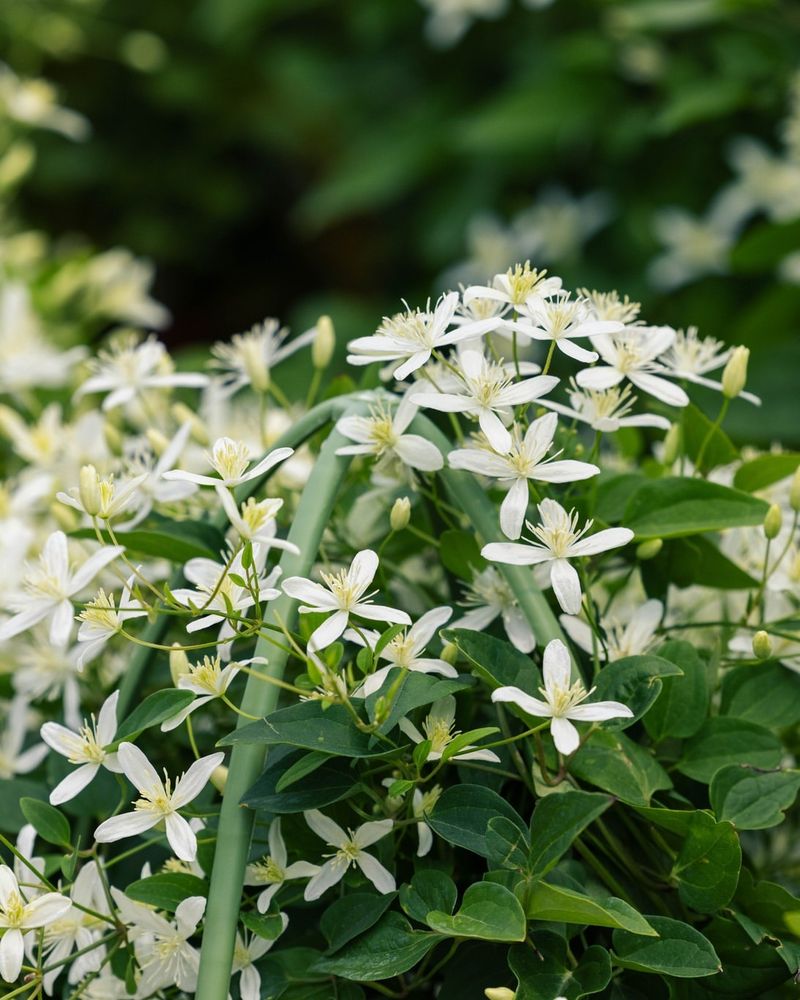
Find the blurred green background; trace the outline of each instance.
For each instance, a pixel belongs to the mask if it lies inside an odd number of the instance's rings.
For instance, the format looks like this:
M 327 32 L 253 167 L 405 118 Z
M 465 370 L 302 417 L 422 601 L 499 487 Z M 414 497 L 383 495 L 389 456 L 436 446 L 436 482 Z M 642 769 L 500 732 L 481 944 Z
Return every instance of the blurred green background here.
M 52 131 L 36 134 L 37 161 L 13 200 L 15 218 L 73 244 L 78 233 L 97 249 L 124 246 L 156 265 L 154 294 L 173 314 L 163 335 L 170 347 L 226 337 L 271 314 L 303 327 L 321 311 L 331 311 L 342 337 L 371 332 L 381 314 L 397 310 L 401 296 L 416 305 L 459 280 L 483 280 L 525 256 L 560 273 L 568 286 L 613 287 L 643 301 L 645 317 L 753 347 L 753 386 L 767 398 L 757 421 L 744 407 L 733 414 L 734 426 L 762 442 L 800 439 L 796 385 L 800 343 L 800 3 L 773 0 L 209 0 L 5 0 L 0 6 L 0 57 L 21 77 L 44 77 L 56 86 L 60 103 L 87 116 L 92 134 L 75 143 Z

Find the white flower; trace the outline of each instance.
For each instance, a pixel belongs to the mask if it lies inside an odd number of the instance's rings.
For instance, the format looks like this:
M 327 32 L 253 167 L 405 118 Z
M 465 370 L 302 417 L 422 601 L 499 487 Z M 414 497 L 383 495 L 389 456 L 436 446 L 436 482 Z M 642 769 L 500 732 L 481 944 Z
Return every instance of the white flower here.
M 597 353 L 574 344 L 574 339 L 592 337 L 598 334 L 613 334 L 623 330 L 623 323 L 595 318 L 590 301 L 580 299 L 571 300 L 568 292 L 561 291 L 550 299 L 536 298 L 523 307 L 520 320 L 510 324 L 513 329 L 531 339 L 553 342 L 560 351 L 569 357 L 582 363 L 592 363 L 598 359 Z
M 580 611 L 582 597 L 579 576 L 568 560 L 592 555 L 625 545 L 635 536 L 628 528 L 607 528 L 587 538 L 582 538 L 594 523 L 590 520 L 578 530 L 578 516 L 574 511 L 569 513 L 553 499 L 544 499 L 538 506 L 541 523 L 535 526 L 527 521 L 527 526 L 540 542 L 516 542 L 491 543 L 483 547 L 481 554 L 488 560 L 515 565 L 534 565 L 550 562 L 550 582 L 559 604 L 565 613 L 575 615 Z
M 231 395 L 249 384 L 255 391 L 263 393 L 269 388 L 271 371 L 273 367 L 298 350 L 312 343 L 318 330 L 314 327 L 288 342 L 289 330 L 281 326 L 276 318 L 269 318 L 255 325 L 248 332 L 232 336 L 230 343 L 219 342 L 212 347 L 211 351 L 215 359 L 212 364 L 223 373 L 222 383 L 226 393 Z
M 593 464 L 572 460 L 555 461 L 556 456 L 545 458 L 552 446 L 557 427 L 557 418 L 554 413 L 545 415 L 533 421 L 522 438 L 517 425 L 512 430 L 511 448 L 493 451 L 481 447 L 455 450 L 448 453 L 449 466 L 512 483 L 500 509 L 500 524 L 504 534 L 511 539 L 519 539 L 527 508 L 529 492 L 528 482 L 533 480 L 554 483 L 574 482 L 599 474 L 600 469 Z
M 276 516 L 285 501 L 278 498 L 266 498 L 258 502 L 254 497 L 250 497 L 238 508 L 232 494 L 226 490 L 220 490 L 219 494 L 221 502 L 229 521 L 241 540 L 257 543 L 267 552 L 271 547 L 298 554 L 300 550 L 291 542 L 277 537 L 277 527 Z
M 379 458 L 394 456 L 407 466 L 422 471 L 436 471 L 443 467 L 443 457 L 436 446 L 419 435 L 404 433 L 416 413 L 417 407 L 406 394 L 393 414 L 379 403 L 371 409 L 370 417 L 356 416 L 345 416 L 338 421 L 336 427 L 340 434 L 357 443 L 337 448 L 338 455 L 373 455 Z
M 309 881 L 304 892 L 304 900 L 309 901 L 317 899 L 328 889 L 339 882 L 344 876 L 349 867 L 357 865 L 365 876 L 381 894 L 395 891 L 396 885 L 394 877 L 373 855 L 363 850 L 390 833 L 394 822 L 390 819 L 367 822 L 356 829 L 346 832 L 333 821 L 317 810 L 304 811 L 304 816 L 310 828 L 329 845 L 337 849 Z
M 37 744 L 23 751 L 28 724 L 28 706 L 26 701 L 18 697 L 10 703 L 7 716 L 0 734 L 0 779 L 12 778 L 15 774 L 28 773 L 38 766 L 47 754 L 47 747 L 43 744 Z
M 119 745 L 118 761 L 122 771 L 143 796 L 134 803 L 134 811 L 109 818 L 96 829 L 95 838 L 98 843 L 108 843 L 140 834 L 164 821 L 167 839 L 178 858 L 184 861 L 194 861 L 197 848 L 196 837 L 188 822 L 176 812 L 187 805 L 203 790 L 213 772 L 223 761 L 225 753 L 219 752 L 198 759 L 175 783 L 174 790 L 170 778 L 161 779 L 142 751 L 129 742 L 124 742 Z
M 424 365 L 430 358 L 433 350 L 482 334 L 496 327 L 498 321 L 494 318 L 463 324 L 449 331 L 459 299 L 458 293 L 450 292 L 439 300 L 434 311 L 407 310 L 392 317 L 385 317 L 375 335 L 356 339 L 347 344 L 352 353 L 347 356 L 348 363 L 355 365 L 365 365 L 375 362 L 404 361 L 394 371 L 394 377 L 400 381 Z
M 442 792 L 441 786 L 436 785 L 424 792 L 418 787 L 414 788 L 412 796 L 412 807 L 417 829 L 418 841 L 417 857 L 424 857 L 429 853 L 433 845 L 433 835 L 429 826 L 425 821 L 425 815 L 433 809 Z
M 101 588 L 92 600 L 88 602 L 78 616 L 81 622 L 77 638 L 81 649 L 76 663 L 79 670 L 98 655 L 109 639 L 120 632 L 128 620 L 142 617 L 147 614 L 140 602 L 130 596 L 134 577 L 130 576 L 125 584 L 120 595 L 119 607 L 115 603 L 114 594 L 108 595 Z
M 215 441 L 211 453 L 207 455 L 208 462 L 218 474 L 217 478 L 175 469 L 165 472 L 162 477 L 167 480 L 180 480 L 202 485 L 209 485 L 218 488 L 231 488 L 263 476 L 276 465 L 292 456 L 293 448 L 280 448 L 269 453 L 250 469 L 250 448 L 243 442 L 234 440 L 228 437 L 222 437 Z
M 356 554 L 349 569 L 333 573 L 321 573 L 325 587 L 303 577 L 289 577 L 282 583 L 283 591 L 293 598 L 307 603 L 299 608 L 301 613 L 334 613 L 314 631 L 307 643 L 310 650 L 320 650 L 331 644 L 342 635 L 352 615 L 369 620 L 410 625 L 411 621 L 407 613 L 385 606 L 373 604 L 368 596 L 364 596 L 378 568 L 378 557 L 374 551 L 367 549 Z
M 102 767 L 117 773 L 121 770 L 115 753 L 106 752 L 105 748 L 114 741 L 118 724 L 117 707 L 119 692 L 115 691 L 106 700 L 100 709 L 96 723 L 93 715 L 90 724 L 84 720 L 84 725 L 77 733 L 55 722 L 46 722 L 41 729 L 41 736 L 46 744 L 78 768 L 64 778 L 49 795 L 51 805 L 58 805 L 75 797 L 90 783 Z
M 11 869 L 4 864 L 0 866 L 0 929 L 3 933 L 0 939 L 0 976 L 6 983 L 14 983 L 19 976 L 24 955 L 24 932 L 44 927 L 61 917 L 72 905 L 69 899 L 58 893 L 51 892 L 40 895 L 29 901 L 25 900 L 20 892 L 18 881 Z
M 539 689 L 545 701 L 530 696 L 515 686 L 501 687 L 492 692 L 492 702 L 511 702 L 533 717 L 551 718 L 550 729 L 557 750 L 564 755 L 572 754 L 578 749 L 580 742 L 579 733 L 570 721 L 602 721 L 614 718 L 631 718 L 634 712 L 619 702 L 609 701 L 581 705 L 591 694 L 594 688 L 587 692 L 580 680 L 571 685 L 571 669 L 569 653 L 563 642 L 554 638 L 545 649 L 543 663 L 544 687 Z
M 151 511 L 155 503 L 173 503 L 187 498 L 197 492 L 197 485 L 186 481 L 166 481 L 163 473 L 171 470 L 187 443 L 191 430 L 191 424 L 188 420 L 181 426 L 158 459 L 154 461 L 151 451 L 139 448 L 132 453 L 126 455 L 128 474 L 134 478 L 140 478 L 134 499 L 135 513 L 131 519 L 117 526 L 119 530 L 130 530 L 142 521 Z
M 113 474 L 102 480 L 93 465 L 86 465 L 81 470 L 80 477 L 81 487 L 73 487 L 67 492 L 60 491 L 55 495 L 59 501 L 85 514 L 105 520 L 111 520 L 137 502 L 139 489 L 147 477 L 145 472 L 116 484 Z M 87 501 L 90 497 L 92 502 L 87 510 Z
M 179 676 L 176 687 L 180 690 L 189 690 L 198 696 L 173 716 L 163 722 L 160 727 L 162 732 L 168 732 L 178 727 L 192 713 L 212 700 L 224 697 L 229 686 L 240 671 L 241 666 L 253 661 L 251 660 L 228 663 L 225 667 L 221 667 L 221 659 L 219 655 L 215 657 L 205 656 L 199 663 L 189 665 L 189 671 Z
M 454 730 L 456 702 L 452 695 L 448 695 L 433 703 L 422 725 L 423 734 L 406 718 L 401 719 L 399 723 L 400 730 L 417 745 L 428 739 L 432 745 L 425 760 L 438 761 L 453 739 L 458 735 L 460 731 Z M 496 763 L 501 760 L 494 751 L 473 746 L 465 746 L 450 759 L 455 763 L 465 760 L 480 760 Z
M 460 355 L 462 383 L 458 391 L 436 392 L 414 392 L 410 399 L 418 405 L 446 412 L 462 412 L 477 418 L 480 426 L 492 446 L 499 452 L 508 451 L 512 445 L 511 436 L 505 425 L 512 421 L 513 407 L 529 403 L 551 391 L 558 383 L 558 379 L 551 376 L 537 376 L 514 382 L 513 368 L 488 360 L 478 351 L 464 349 Z
M 616 335 L 600 334 L 593 338 L 593 343 L 605 364 L 581 370 L 576 377 L 577 384 L 583 389 L 604 390 L 616 386 L 626 378 L 638 388 L 672 406 L 687 406 L 690 400 L 684 391 L 661 376 L 674 374 L 655 361 L 672 346 L 675 340 L 675 329 L 665 327 L 631 327 Z
M 468 305 L 474 298 L 494 300 L 503 304 L 506 312 L 532 305 L 539 299 L 549 297 L 558 293 L 562 285 L 561 278 L 555 276 L 547 277 L 547 271 L 533 268 L 527 260 L 524 265 L 518 264 L 510 268 L 504 273 L 495 275 L 492 286 L 473 285 L 465 289 L 463 295 L 464 304 Z
M 634 610 L 625 624 L 609 616 L 605 617 L 602 622 L 605 633 L 605 650 L 601 644 L 597 643 L 596 653 L 599 658 L 611 662 L 619 659 L 644 653 L 653 645 L 663 612 L 663 603 L 652 598 Z M 576 644 L 589 653 L 595 652 L 592 639 L 592 632 L 589 624 L 580 618 L 562 614 L 560 621 L 566 633 Z
M 192 994 L 196 991 L 199 966 L 199 952 L 189 942 L 205 912 L 206 900 L 201 896 L 188 897 L 180 902 L 175 911 L 174 922 L 145 905 L 133 901 L 117 888 L 112 886 L 111 892 L 123 921 L 129 928 L 129 936 L 133 941 L 136 958 L 142 973 L 137 983 L 137 996 L 148 997 L 164 989 L 176 986 L 181 990 Z
M 72 600 L 100 571 L 125 550 L 120 546 L 103 546 L 91 556 L 76 570 L 71 567 L 66 536 L 61 530 L 49 535 L 39 559 L 39 566 L 29 570 L 22 583 L 28 593 L 19 595 L 11 607 L 19 613 L 0 624 L 0 642 L 26 631 L 39 622 L 50 619 L 50 641 L 59 648 L 66 646 L 72 629 L 74 612 Z
M 421 655 L 437 630 L 448 621 L 452 614 L 452 609 L 448 607 L 439 607 L 431 610 L 422 615 L 415 624 L 389 641 L 379 654 L 379 658 L 388 661 L 388 666 L 382 667 L 369 675 L 356 693 L 359 696 L 366 697 L 379 689 L 389 673 L 394 667 L 426 673 L 437 673 L 446 677 L 457 677 L 458 673 L 453 666 L 440 658 L 426 657 Z M 346 637 L 360 643 L 362 639 L 356 634 L 347 633 Z M 373 645 L 379 636 L 370 634 L 368 637 Z
M 536 640 L 529 622 L 520 609 L 516 597 L 508 584 L 494 566 L 488 566 L 474 576 L 471 584 L 465 591 L 460 604 L 469 609 L 461 618 L 451 623 L 451 629 L 460 628 L 483 632 L 492 622 L 501 617 L 506 634 L 514 646 L 522 652 L 529 653 L 535 648 Z
M 96 392 L 108 393 L 101 408 L 105 411 L 130 402 L 147 390 L 174 387 L 201 387 L 208 384 L 208 377 L 200 374 L 174 372 L 170 359 L 163 344 L 151 336 L 139 344 L 129 338 L 120 338 L 107 350 L 101 350 L 91 364 L 95 373 L 82 384 L 76 393 L 77 397 Z
M 244 885 L 266 886 L 257 898 L 257 908 L 262 914 L 268 910 L 272 899 L 286 881 L 301 878 L 308 878 L 318 873 L 319 866 L 303 860 L 287 865 L 287 849 L 282 835 L 280 817 L 276 817 L 270 824 L 268 838 L 270 855 L 247 865 Z
M 265 954 L 269 951 L 288 924 L 288 915 L 281 913 L 282 929 L 274 939 L 266 939 L 251 933 L 244 936 L 237 931 L 234 949 L 232 968 L 232 975 L 240 972 L 239 990 L 240 1000 L 261 1000 L 261 976 L 255 964 Z
M 602 390 L 585 389 L 581 390 L 572 379 L 569 391 L 570 407 L 548 399 L 542 401 L 542 405 L 570 418 L 589 424 L 594 430 L 604 432 L 615 432 L 623 427 L 654 427 L 666 430 L 671 426 L 670 421 L 662 416 L 648 413 L 640 414 L 629 414 L 637 399 L 632 393 L 630 384 L 620 388 L 615 386 Z
M 714 337 L 699 338 L 697 327 L 690 327 L 685 331 L 677 329 L 673 346 L 661 357 L 661 362 L 674 376 L 718 391 L 722 391 L 722 383 L 705 377 L 705 373 L 715 370 L 726 364 L 733 350 Z M 752 393 L 741 391 L 740 396 L 759 406 L 762 401 Z

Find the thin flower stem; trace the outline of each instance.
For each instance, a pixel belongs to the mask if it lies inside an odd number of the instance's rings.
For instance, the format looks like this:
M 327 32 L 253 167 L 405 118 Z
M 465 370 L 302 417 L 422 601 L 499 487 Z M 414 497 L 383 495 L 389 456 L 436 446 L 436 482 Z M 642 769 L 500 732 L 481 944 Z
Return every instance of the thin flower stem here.
M 708 446 L 713 436 L 720 427 L 727 413 L 730 402 L 727 396 L 725 396 L 716 419 L 709 428 L 702 442 L 694 463 L 696 472 L 699 476 L 703 476 L 702 469 L 702 463 Z
M 546 358 L 545 364 L 542 370 L 542 375 L 547 375 L 549 371 L 552 361 L 556 344 L 556 340 L 551 340 L 550 345 Z
M 196 742 L 191 719 L 191 715 L 187 715 L 185 721 L 187 730 L 187 734 L 192 751 L 196 759 L 200 759 L 201 755 Z

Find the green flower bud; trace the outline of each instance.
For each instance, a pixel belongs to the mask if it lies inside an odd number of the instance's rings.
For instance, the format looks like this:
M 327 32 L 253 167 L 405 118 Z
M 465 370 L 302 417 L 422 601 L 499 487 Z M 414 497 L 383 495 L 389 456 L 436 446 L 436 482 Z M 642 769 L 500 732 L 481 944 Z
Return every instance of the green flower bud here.
M 154 454 L 158 457 L 162 455 L 170 443 L 166 436 L 160 431 L 154 428 L 151 428 L 146 431 L 146 437 Z
M 781 507 L 777 504 L 772 504 L 768 510 L 764 520 L 764 532 L 767 539 L 771 540 L 777 537 L 781 530 L 783 517 Z
M 101 481 L 96 469 L 92 464 L 82 466 L 79 475 L 79 496 L 82 507 L 89 516 L 95 517 L 99 515 L 103 505 L 103 500 L 101 492 Z
M 637 547 L 636 551 L 637 559 L 644 561 L 657 557 L 663 546 L 663 540 L 660 538 L 654 538 L 643 542 Z
M 313 366 L 317 369 L 325 369 L 329 364 L 334 352 L 336 340 L 334 325 L 329 315 L 319 316 L 316 326 L 317 332 L 312 344 L 311 354 Z
M 219 765 L 211 774 L 210 781 L 213 786 L 220 794 L 224 793 L 225 788 L 228 776 L 228 768 L 224 765 Z
M 759 630 L 753 637 L 752 644 L 753 652 L 756 658 L 760 660 L 768 659 L 772 654 L 772 642 L 768 633 L 763 630 Z
M 722 391 L 724 396 L 729 399 L 734 399 L 740 394 L 746 384 L 749 355 L 749 349 L 739 345 L 732 352 L 723 372 L 722 379 Z
M 173 685 L 177 687 L 180 678 L 190 672 L 190 663 L 187 654 L 178 644 L 174 644 L 169 653 L 169 663 L 170 673 Z
M 103 427 L 103 433 L 105 441 L 109 449 L 113 454 L 118 456 L 122 454 L 124 442 L 123 436 L 117 427 L 112 423 L 107 420 Z
M 491 987 L 484 990 L 484 994 L 487 1000 L 515 1000 L 516 992 L 506 987 Z
M 408 497 L 397 498 L 392 508 L 390 515 L 390 524 L 392 531 L 397 532 L 404 530 L 408 525 L 410 521 L 411 511 L 411 503 Z
M 665 466 L 671 466 L 677 459 L 681 453 L 682 445 L 682 437 L 681 428 L 678 423 L 673 423 L 666 433 L 663 444 L 663 456 L 662 461 Z
M 441 654 L 441 658 L 447 663 L 454 665 L 458 658 L 458 649 L 456 645 L 447 641 L 443 647 Z

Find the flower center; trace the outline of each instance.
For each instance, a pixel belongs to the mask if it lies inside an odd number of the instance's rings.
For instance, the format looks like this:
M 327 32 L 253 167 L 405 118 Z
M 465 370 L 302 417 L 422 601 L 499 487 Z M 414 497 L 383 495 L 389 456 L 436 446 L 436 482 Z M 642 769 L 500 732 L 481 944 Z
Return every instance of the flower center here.
M 95 597 L 79 614 L 79 619 L 107 632 L 117 632 L 121 626 L 113 595 L 107 595 L 101 588 Z
M 581 681 L 577 681 L 570 688 L 557 688 L 549 693 L 545 688 L 540 688 L 540 692 L 551 707 L 554 718 L 564 718 L 572 708 L 586 699 L 591 692 L 587 692 Z
M 543 280 L 547 273 L 546 269 L 541 271 L 531 267 L 530 262 L 526 261 L 524 265 L 518 264 L 506 272 L 510 298 L 513 305 L 522 305 Z
M 350 610 L 360 597 L 361 589 L 353 583 L 347 570 L 339 570 L 338 572 L 321 574 L 326 585 L 338 602 L 341 610 Z
M 431 743 L 431 752 L 441 753 L 458 733 L 453 730 L 453 723 L 451 720 L 439 718 L 429 716 L 423 723 L 423 727 L 426 737 Z
M 7 923 L 8 928 L 21 928 L 24 920 L 26 905 L 17 891 L 12 890 L 3 908 Z
M 285 878 L 285 873 L 283 868 L 270 856 L 266 856 L 261 860 L 253 864 L 253 873 L 258 882 L 266 884 L 271 884 L 282 883 Z
M 242 476 L 250 464 L 248 447 L 242 442 L 238 442 L 227 439 L 215 445 L 213 452 L 209 457 L 210 464 L 224 480 L 232 480 Z

